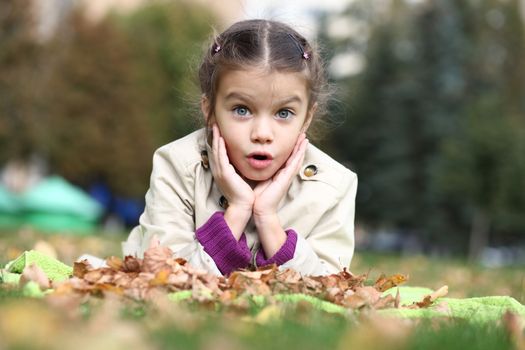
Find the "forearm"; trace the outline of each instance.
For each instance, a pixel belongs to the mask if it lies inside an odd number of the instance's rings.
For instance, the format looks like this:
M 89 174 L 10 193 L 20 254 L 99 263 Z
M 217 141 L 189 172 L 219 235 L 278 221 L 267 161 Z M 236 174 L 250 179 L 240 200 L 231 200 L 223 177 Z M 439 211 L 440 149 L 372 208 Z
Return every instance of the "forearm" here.
M 263 215 L 265 216 L 254 215 L 254 223 L 257 229 L 258 234 L 260 242 L 263 248 L 265 254 L 267 258 L 274 256 L 280 249 L 287 240 L 287 235 L 281 225 L 277 214 L 272 214 L 270 215 Z
M 251 208 L 245 208 L 239 207 L 235 205 L 229 205 L 224 214 L 224 219 L 229 227 L 234 237 L 239 240 L 250 218 L 252 213 Z

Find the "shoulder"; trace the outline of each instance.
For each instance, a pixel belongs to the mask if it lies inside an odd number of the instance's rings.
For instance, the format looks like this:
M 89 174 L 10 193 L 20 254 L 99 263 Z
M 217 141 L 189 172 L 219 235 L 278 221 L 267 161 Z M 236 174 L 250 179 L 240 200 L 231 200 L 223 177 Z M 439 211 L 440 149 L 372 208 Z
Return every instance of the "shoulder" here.
M 351 187 L 355 186 L 357 183 L 357 174 L 346 167 L 310 143 L 307 148 L 304 161 L 299 174 L 301 180 L 305 183 L 319 184 L 321 186 L 337 191 L 342 195 Z
M 199 129 L 183 137 L 162 146 L 155 151 L 154 160 L 154 164 L 157 160 L 161 159 L 178 168 L 181 167 L 185 168 L 201 162 L 201 153 L 205 148 L 205 133 L 204 129 Z

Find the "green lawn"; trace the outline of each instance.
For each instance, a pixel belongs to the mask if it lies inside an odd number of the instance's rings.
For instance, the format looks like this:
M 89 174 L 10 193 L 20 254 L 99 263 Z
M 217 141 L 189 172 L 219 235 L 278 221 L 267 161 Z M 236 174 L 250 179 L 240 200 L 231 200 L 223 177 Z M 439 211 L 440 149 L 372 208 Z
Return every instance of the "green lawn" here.
M 119 299 L 82 298 L 78 299 L 60 298 L 31 299 L 22 296 L 19 289 L 0 286 L 0 348 L 21 349 L 125 349 L 268 349 L 347 349 L 512 349 L 524 345 L 523 334 L 518 346 L 501 323 L 480 325 L 461 320 L 446 319 L 421 321 L 411 321 L 394 318 L 381 318 L 372 312 L 343 315 L 321 312 L 305 302 L 293 306 L 270 305 L 261 309 L 246 310 L 231 308 L 218 309 L 212 305 L 178 304 L 163 298 L 151 303 L 140 303 Z M 409 284 L 434 288 L 448 284 L 451 297 L 463 297 L 497 295 L 509 295 L 524 303 L 525 285 L 525 273 L 523 268 L 485 269 L 458 261 L 429 259 L 424 257 L 403 257 L 357 252 L 351 268 L 354 273 L 368 273 L 371 279 L 382 273 L 401 273 L 410 275 Z M 43 235 L 28 230 L 15 233 L 0 233 L 0 265 L 37 244 L 41 247 L 54 250 L 61 261 L 69 264 L 83 252 L 103 257 L 120 254 L 120 242 L 126 236 L 100 233 L 94 236 L 80 237 L 57 235 Z

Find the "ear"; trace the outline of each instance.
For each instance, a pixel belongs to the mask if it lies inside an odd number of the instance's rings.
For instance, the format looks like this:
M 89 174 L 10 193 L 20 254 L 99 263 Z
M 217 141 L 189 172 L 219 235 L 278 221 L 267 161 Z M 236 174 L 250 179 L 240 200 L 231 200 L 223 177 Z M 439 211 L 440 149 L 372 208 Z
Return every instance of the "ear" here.
M 302 132 L 306 132 L 308 129 L 311 123 L 316 111 L 318 107 L 317 101 L 309 110 L 307 113 L 305 121 L 301 130 Z
M 203 94 L 201 97 L 201 101 L 200 105 L 202 113 L 204 117 L 206 124 L 207 125 L 211 125 L 211 124 L 213 121 L 213 114 L 208 111 L 210 111 L 209 104 L 209 100 L 207 96 Z

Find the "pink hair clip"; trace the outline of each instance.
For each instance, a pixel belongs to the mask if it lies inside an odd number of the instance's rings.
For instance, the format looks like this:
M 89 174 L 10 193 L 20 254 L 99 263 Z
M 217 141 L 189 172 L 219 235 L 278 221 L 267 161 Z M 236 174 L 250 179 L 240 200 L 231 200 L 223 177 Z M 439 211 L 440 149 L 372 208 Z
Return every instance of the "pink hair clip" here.
M 219 52 L 221 50 L 221 46 L 219 44 L 215 44 L 215 48 L 213 49 L 214 53 L 214 54 Z
M 303 53 L 302 57 L 306 60 L 307 60 L 311 57 L 310 56 L 308 52 L 303 52 Z

